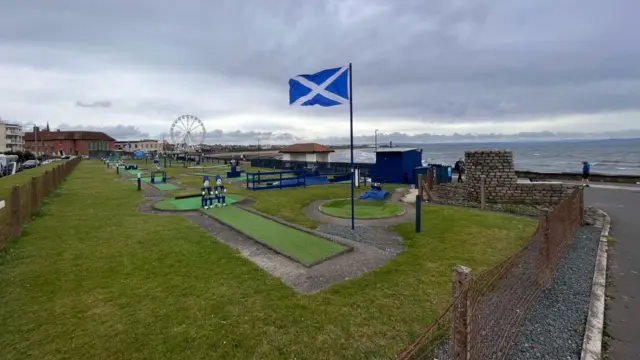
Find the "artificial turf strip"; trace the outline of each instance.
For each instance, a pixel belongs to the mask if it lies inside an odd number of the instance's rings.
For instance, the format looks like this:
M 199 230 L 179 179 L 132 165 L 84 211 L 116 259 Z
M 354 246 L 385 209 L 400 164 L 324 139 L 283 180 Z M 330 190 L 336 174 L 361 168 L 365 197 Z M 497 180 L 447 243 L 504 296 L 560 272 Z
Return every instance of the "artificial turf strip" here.
M 222 175 L 220 174 L 214 174 L 206 173 L 194 172 L 192 173 L 191 174 L 191 175 L 196 176 L 204 176 L 215 177 L 217 175 Z
M 154 204 L 154 208 L 162 210 L 176 210 L 181 211 L 192 210 L 196 210 L 201 208 L 201 196 L 195 196 L 193 197 L 182 198 L 178 199 L 172 198 L 162 200 Z M 237 195 L 227 195 L 225 200 L 227 204 L 231 204 L 236 202 L 242 199 L 242 197 Z
M 156 183 L 151 185 L 155 186 L 158 190 L 164 191 L 168 191 L 180 189 L 182 188 L 174 184 L 168 183 Z
M 304 264 L 309 265 L 335 254 L 345 250 L 344 246 L 321 238 L 317 236 L 292 228 L 261 216 L 244 210 L 234 206 L 227 206 L 227 207 L 204 210 L 206 214 L 228 224 L 283 254 L 291 257 Z
M 371 219 L 392 217 L 402 213 L 404 209 L 400 205 L 393 203 L 380 200 L 355 200 L 354 205 L 354 217 L 360 219 Z M 321 207 L 321 211 L 329 215 L 343 218 L 347 218 L 351 216 L 351 203 L 350 199 L 341 199 L 326 202 Z

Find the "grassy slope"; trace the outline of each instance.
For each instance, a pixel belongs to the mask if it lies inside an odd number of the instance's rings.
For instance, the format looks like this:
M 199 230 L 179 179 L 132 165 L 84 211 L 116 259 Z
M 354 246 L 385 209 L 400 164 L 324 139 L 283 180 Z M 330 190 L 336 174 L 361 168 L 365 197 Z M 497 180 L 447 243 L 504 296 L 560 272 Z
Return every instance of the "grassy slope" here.
M 397 227 L 406 238 L 407 251 L 383 267 L 314 295 L 299 295 L 181 216 L 157 216 L 138 213 L 135 208 L 143 196 L 126 182 L 117 182 L 97 164 L 85 161 L 81 163 L 68 180 L 43 209 L 43 214 L 26 228 L 24 236 L 11 244 L 0 255 L 0 325 L 0 356 L 12 359 L 36 358 L 41 359 L 203 359 L 370 358 L 393 354 L 425 328 L 450 299 L 451 268 L 459 262 L 478 270 L 495 263 L 515 250 L 530 234 L 535 225 L 532 221 L 498 214 L 456 208 L 425 207 L 423 215 L 424 233 L 415 236 L 412 223 Z

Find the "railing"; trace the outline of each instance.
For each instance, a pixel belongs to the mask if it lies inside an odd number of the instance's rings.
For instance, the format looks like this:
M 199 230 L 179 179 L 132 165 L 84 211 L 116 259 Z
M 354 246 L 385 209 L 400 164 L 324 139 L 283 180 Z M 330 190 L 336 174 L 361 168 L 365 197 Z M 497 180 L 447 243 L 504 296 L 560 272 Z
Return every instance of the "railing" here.
M 318 169 L 321 173 L 325 172 L 342 173 L 350 172 L 351 167 L 350 163 L 344 162 L 318 162 L 296 161 L 289 161 L 277 159 L 251 159 L 251 166 L 264 168 L 288 170 L 293 170 L 309 168 L 309 169 L 314 168 Z M 368 173 L 375 164 L 371 163 L 354 163 L 354 167 L 361 170 L 359 171 Z
M 4 208 L 0 209 L 0 249 L 8 243 L 10 239 L 19 237 L 23 226 L 37 213 L 40 208 L 43 199 L 58 185 L 64 180 L 71 170 L 73 170 L 80 160 L 80 158 L 75 158 L 46 171 L 41 175 L 36 177 L 32 177 L 30 181 L 25 184 L 19 185 L 14 185 L 8 199 L 4 199 Z M 3 180 L 10 181 L 10 178 Z
M 396 360 L 420 359 L 425 360 L 485 360 L 504 359 L 509 353 L 518 336 L 521 324 L 542 292 L 550 286 L 558 266 L 573 241 L 574 234 L 580 228 L 584 206 L 583 188 L 578 188 L 551 211 L 541 217 L 537 228 L 531 239 L 521 250 L 505 261 L 477 275 L 473 275 L 470 269 L 458 265 L 454 270 L 453 301 L 434 323 L 412 343 L 397 355 Z

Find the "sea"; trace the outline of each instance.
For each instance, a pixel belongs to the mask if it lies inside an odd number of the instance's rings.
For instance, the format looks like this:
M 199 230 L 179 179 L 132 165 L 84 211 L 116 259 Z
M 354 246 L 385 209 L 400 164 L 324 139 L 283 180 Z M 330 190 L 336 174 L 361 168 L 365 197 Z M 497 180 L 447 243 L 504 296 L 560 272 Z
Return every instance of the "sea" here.
M 591 165 L 591 172 L 596 173 L 616 175 L 631 175 L 640 176 L 640 139 L 579 140 L 523 142 L 461 143 L 427 144 L 398 144 L 397 147 L 409 147 L 422 149 L 423 164 L 431 163 L 452 165 L 460 158 L 464 158 L 464 152 L 471 150 L 512 150 L 514 157 L 515 169 L 542 172 L 581 172 L 582 168 L 581 160 L 587 160 Z M 361 163 L 375 163 L 375 152 L 374 148 L 354 149 L 354 161 Z M 337 150 L 331 156 L 331 162 L 350 162 L 350 150 L 346 150 Z

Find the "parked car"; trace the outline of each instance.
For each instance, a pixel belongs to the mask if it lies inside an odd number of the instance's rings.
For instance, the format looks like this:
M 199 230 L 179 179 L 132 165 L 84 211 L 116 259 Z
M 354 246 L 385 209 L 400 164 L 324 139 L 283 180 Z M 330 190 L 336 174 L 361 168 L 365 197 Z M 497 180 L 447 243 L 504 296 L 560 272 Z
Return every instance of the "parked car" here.
M 30 169 L 37 167 L 39 163 L 37 160 L 28 160 L 24 162 L 21 167 L 23 170 Z

